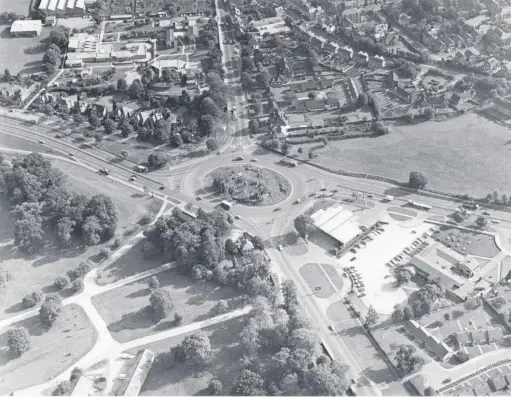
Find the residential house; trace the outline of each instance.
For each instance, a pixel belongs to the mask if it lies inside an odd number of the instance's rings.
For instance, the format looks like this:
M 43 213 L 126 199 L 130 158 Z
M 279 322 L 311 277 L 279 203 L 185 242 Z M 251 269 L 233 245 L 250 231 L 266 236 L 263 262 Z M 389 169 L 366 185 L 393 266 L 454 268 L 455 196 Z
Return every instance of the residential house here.
M 459 63 L 465 62 L 466 61 L 466 57 L 465 56 L 461 51 L 457 51 L 454 56 L 454 60 Z
M 499 341 L 500 341 L 504 338 L 503 329 L 500 327 L 497 327 L 493 328 L 487 329 L 487 333 L 488 343 L 493 343 Z
M 481 330 L 477 330 L 471 331 L 472 340 L 473 344 L 482 344 L 486 343 L 487 339 L 485 330 L 479 329 Z
M 507 388 L 508 384 L 507 382 L 506 375 L 498 375 L 490 378 L 487 381 L 492 390 L 495 392 L 501 391 Z
M 361 13 L 359 9 L 355 8 L 351 8 L 349 9 L 344 9 L 341 15 L 343 19 L 344 18 L 352 24 L 361 22 Z
M 386 24 L 377 24 L 374 28 L 374 36 L 375 40 L 380 41 L 383 39 L 388 29 L 388 25 Z
M 399 24 L 405 27 L 406 27 L 411 23 L 412 19 L 413 18 L 405 13 L 401 13 L 398 17 L 398 20 Z
M 348 76 L 346 82 L 348 93 L 349 91 L 351 101 L 353 102 L 357 101 L 359 93 L 358 89 L 352 77 Z
M 343 60 L 351 60 L 353 57 L 353 53 L 354 55 L 353 49 L 349 47 L 341 47 L 343 48 L 339 48 L 339 53 L 338 51 L 339 57 Z
M 460 348 L 464 346 L 472 345 L 472 341 L 471 334 L 470 332 L 460 332 L 454 334 L 454 337 L 457 343 Z
M 455 41 L 457 48 L 464 48 L 466 45 L 465 41 L 460 35 L 456 34 L 455 34 L 453 38 L 454 42 Z
M 474 47 L 470 47 L 465 50 L 464 54 L 467 59 L 467 61 L 472 62 L 476 61 L 480 56 L 480 52 Z
M 175 40 L 174 29 L 167 29 L 165 33 L 165 44 L 167 48 L 173 48 L 175 45 Z
M 507 46 L 511 44 L 511 33 L 503 30 L 499 28 L 495 27 L 496 28 L 490 29 L 487 33 L 487 35 L 488 39 L 497 45 L 501 47 L 503 47 Z
M 474 90 L 465 90 L 467 91 L 459 92 L 450 92 L 446 93 L 446 98 L 451 106 L 458 106 L 468 101 L 474 96 L 475 92 Z
M 399 44 L 399 36 L 397 32 L 393 31 L 388 31 L 383 39 L 383 44 L 388 47 L 395 46 Z
M 367 65 L 369 61 L 369 56 L 366 52 L 360 51 L 359 52 L 355 54 L 355 60 L 357 64 L 362 65 Z
M 258 47 L 259 42 L 258 41 L 253 35 L 250 34 L 248 35 L 247 44 L 250 46 L 255 49 L 259 48 Z
M 387 74 L 387 87 L 391 89 L 396 88 L 399 83 L 399 78 L 397 74 L 393 71 L 392 71 Z
M 377 68 L 381 68 L 385 67 L 385 61 L 384 57 L 380 55 L 375 55 L 377 56 L 370 56 L 369 59 L 369 67 Z
M 394 94 L 396 95 L 405 102 L 410 104 L 416 101 L 418 97 L 419 93 L 419 91 L 417 91 L 413 85 L 409 86 L 405 86 L 404 84 L 398 84 L 394 89 Z
M 496 58 L 492 56 L 484 60 L 484 62 L 483 66 L 486 71 L 490 71 L 497 68 L 500 63 L 500 61 Z

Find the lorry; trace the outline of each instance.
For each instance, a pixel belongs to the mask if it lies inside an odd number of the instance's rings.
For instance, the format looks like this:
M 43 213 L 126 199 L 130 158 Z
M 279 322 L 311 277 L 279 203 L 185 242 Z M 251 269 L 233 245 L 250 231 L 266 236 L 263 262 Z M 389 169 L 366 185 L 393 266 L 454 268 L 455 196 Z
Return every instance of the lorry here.
M 384 198 L 385 201 L 389 202 L 393 200 L 395 198 L 391 195 L 386 195 Z
M 409 205 L 410 205 L 417 208 L 425 210 L 429 210 L 433 207 L 430 205 L 422 203 L 409 199 L 408 201 Z
M 225 200 L 223 200 L 222 202 L 221 200 L 220 206 L 226 210 L 230 210 L 232 206 L 232 203 L 229 202 Z

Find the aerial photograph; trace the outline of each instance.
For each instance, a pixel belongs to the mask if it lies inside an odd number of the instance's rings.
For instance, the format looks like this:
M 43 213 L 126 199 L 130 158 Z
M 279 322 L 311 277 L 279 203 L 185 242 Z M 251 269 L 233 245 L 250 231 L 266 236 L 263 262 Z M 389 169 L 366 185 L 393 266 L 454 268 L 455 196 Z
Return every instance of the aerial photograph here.
M 511 396 L 511 0 L 0 0 L 0 396 Z

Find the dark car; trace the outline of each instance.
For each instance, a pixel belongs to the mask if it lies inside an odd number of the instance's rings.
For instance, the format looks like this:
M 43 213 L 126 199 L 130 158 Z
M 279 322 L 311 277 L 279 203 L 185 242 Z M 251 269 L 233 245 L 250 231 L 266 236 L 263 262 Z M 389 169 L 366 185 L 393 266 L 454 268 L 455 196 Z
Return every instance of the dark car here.
M 159 190 L 164 190 L 165 188 L 165 186 L 163 185 L 159 187 Z
M 451 378 L 447 378 L 442 381 L 443 384 L 447 384 L 447 383 L 451 382 L 452 379 Z

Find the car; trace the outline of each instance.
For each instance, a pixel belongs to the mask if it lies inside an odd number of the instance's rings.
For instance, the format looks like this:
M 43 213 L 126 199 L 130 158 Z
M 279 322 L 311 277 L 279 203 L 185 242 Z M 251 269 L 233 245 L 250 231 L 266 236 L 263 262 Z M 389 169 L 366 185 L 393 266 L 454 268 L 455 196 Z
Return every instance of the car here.
M 353 248 L 349 250 L 351 251 L 349 252 L 355 253 L 358 251 L 354 248 Z
M 361 294 L 360 292 L 357 296 L 360 298 L 367 296 L 366 295 L 363 291 Z
M 299 204 L 301 202 L 300 198 L 299 198 L 295 200 L 294 204 Z
M 277 212 L 281 210 L 281 208 L 279 207 L 276 208 L 272 211 Z
M 278 250 L 281 251 L 283 250 L 282 244 L 281 246 L 279 243 L 278 248 Z
M 55 137 L 56 138 L 61 138 L 61 135 L 60 134 L 56 134 Z
M 131 176 L 129 180 L 131 181 L 135 181 L 136 179 L 136 177 L 132 176 Z
M 253 159 L 252 157 L 251 162 L 258 162 L 258 160 L 254 158 Z
M 235 215 L 235 217 L 234 218 L 238 220 L 241 219 L 239 215 Z
M 74 157 L 74 154 L 73 153 L 69 153 L 70 158 L 71 157 Z
M 451 378 L 447 378 L 443 380 L 442 383 L 445 384 L 450 382 L 453 380 Z
M 372 194 L 367 194 L 368 199 L 369 198 L 373 198 L 375 196 Z
M 238 156 L 234 159 L 237 161 L 241 161 L 244 160 L 244 157 L 242 156 Z
M 11 109 L 8 110 L 9 114 L 10 113 L 14 111 Z
M 488 216 L 490 215 L 490 212 L 488 211 L 483 211 L 482 214 Z
M 324 188 L 321 188 L 320 191 L 325 191 L 328 189 Z
M 314 192 L 310 194 L 309 197 L 313 197 L 316 196 L 316 193 Z
M 201 197 L 197 196 L 196 199 L 197 201 L 201 201 Z
M 356 257 L 355 256 L 351 258 L 350 261 L 352 261 L 356 260 Z
M 37 141 L 40 143 L 38 144 L 42 144 L 46 143 L 42 140 Z
M 106 168 L 101 168 L 100 167 L 99 172 L 106 175 L 109 175 L 110 171 Z
M 494 219 L 492 219 L 491 222 L 495 224 L 499 224 L 500 222 L 500 220 Z
M 339 191 L 336 189 L 331 190 L 332 193 L 336 193 Z
M 165 188 L 164 184 L 163 186 L 162 184 L 159 188 L 159 190 L 164 190 Z

